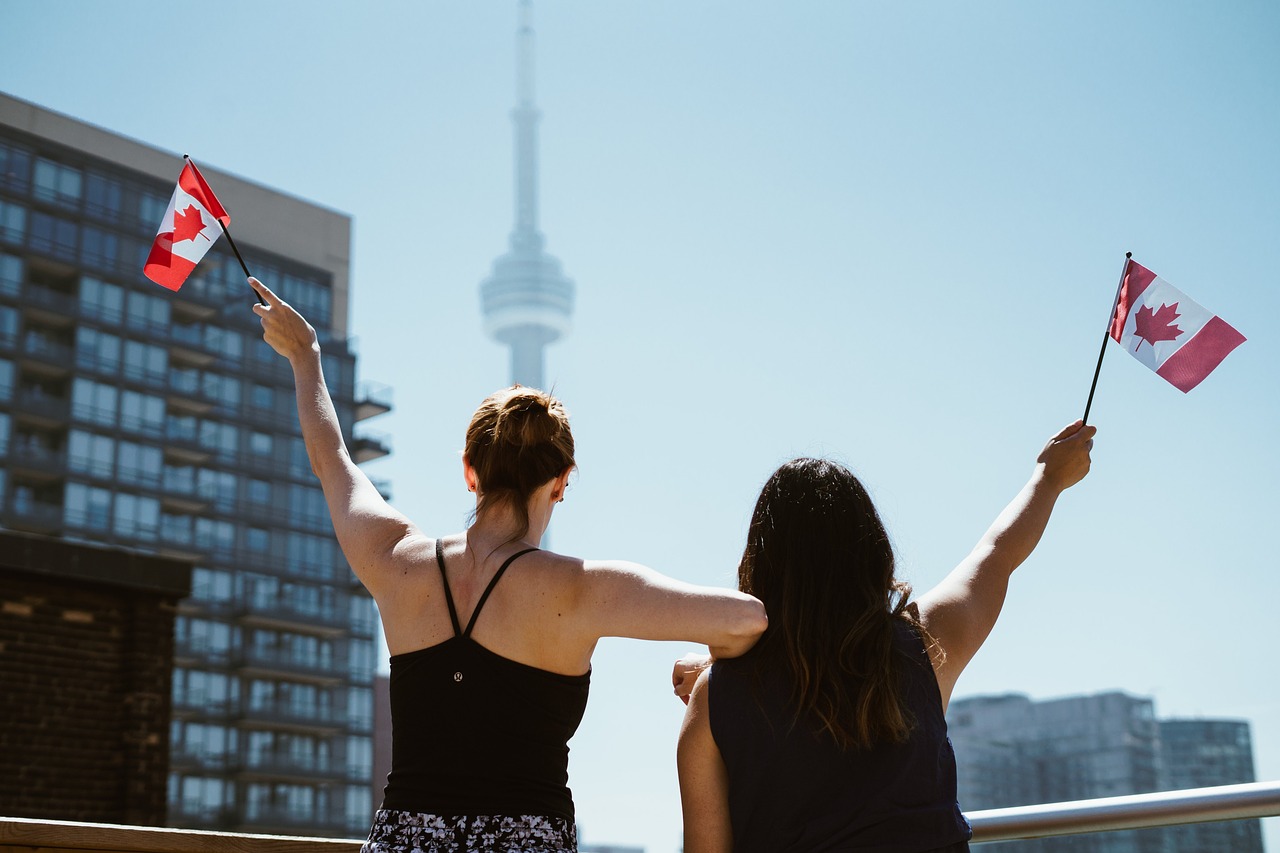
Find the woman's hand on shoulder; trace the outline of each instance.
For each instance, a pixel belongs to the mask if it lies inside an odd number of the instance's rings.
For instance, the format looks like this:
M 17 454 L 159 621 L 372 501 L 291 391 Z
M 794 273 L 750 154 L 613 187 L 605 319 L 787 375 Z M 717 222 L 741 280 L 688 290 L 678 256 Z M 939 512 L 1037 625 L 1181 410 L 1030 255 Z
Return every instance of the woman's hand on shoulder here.
M 694 652 L 689 652 L 673 664 L 672 681 L 675 695 L 687 705 L 694 687 L 702 673 L 711 666 L 715 659 L 710 655 Z

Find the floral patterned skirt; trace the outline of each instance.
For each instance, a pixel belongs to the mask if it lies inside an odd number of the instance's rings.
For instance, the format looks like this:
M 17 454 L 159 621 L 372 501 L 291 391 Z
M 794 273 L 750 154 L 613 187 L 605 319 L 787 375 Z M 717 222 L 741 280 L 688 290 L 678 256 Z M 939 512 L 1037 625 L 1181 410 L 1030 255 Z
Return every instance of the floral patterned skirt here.
M 361 853 L 577 853 L 576 827 L 565 818 L 525 815 L 521 816 L 479 815 L 446 816 L 397 810 L 380 809 L 376 813 L 367 841 L 361 848 Z

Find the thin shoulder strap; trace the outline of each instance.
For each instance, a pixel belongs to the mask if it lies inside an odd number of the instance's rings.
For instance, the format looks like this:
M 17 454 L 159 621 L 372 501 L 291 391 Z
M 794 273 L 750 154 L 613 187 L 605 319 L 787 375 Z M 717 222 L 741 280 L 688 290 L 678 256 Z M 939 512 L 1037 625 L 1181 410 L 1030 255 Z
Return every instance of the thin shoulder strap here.
M 449 585 L 445 569 L 442 539 L 436 538 L 436 558 L 441 575 L 447 604 L 455 636 L 461 635 L 461 629 L 454 602 Z
M 480 612 L 494 588 L 510 565 L 519 557 L 523 555 L 540 549 L 534 548 L 527 548 L 516 553 L 504 561 L 488 585 L 477 603 L 466 628 L 461 636 L 469 638 Z

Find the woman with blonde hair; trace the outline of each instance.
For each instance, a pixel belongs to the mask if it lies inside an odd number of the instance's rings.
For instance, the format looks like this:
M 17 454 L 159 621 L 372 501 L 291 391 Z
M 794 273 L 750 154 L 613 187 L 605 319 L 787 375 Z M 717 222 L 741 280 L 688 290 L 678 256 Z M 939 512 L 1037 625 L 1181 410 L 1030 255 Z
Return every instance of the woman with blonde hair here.
M 1040 454 L 1030 479 L 963 562 L 938 585 L 912 603 L 910 586 L 895 576 L 893 546 L 865 487 L 847 468 L 824 459 L 796 459 L 780 467 L 766 483 L 757 501 L 739 571 L 739 589 L 764 601 L 771 623 L 758 644 L 742 657 L 709 665 L 705 658 L 678 661 L 673 680 L 688 705 L 677 751 L 687 853 L 810 853 L 851 850 L 902 853 L 968 850 L 969 828 L 956 802 L 956 767 L 943 716 L 957 679 L 987 637 L 1002 607 L 1010 575 L 1035 549 L 1060 493 L 1086 476 L 1095 429 L 1077 420 L 1051 439 Z
M 292 308 L 254 278 L 249 279 L 266 304 L 255 305 L 268 345 L 288 359 L 294 375 L 301 428 L 314 473 L 320 479 L 341 550 L 378 605 L 391 658 L 392 769 L 364 851 L 371 853 L 502 851 L 553 853 L 576 850 L 573 801 L 567 784 L 568 741 L 582 718 L 587 698 L 592 652 L 601 636 L 705 642 L 714 656 L 732 657 L 749 649 L 766 626 L 762 604 L 749 594 L 682 583 L 630 562 L 582 560 L 537 548 L 575 467 L 574 443 L 563 404 L 542 391 L 515 386 L 485 398 L 468 425 L 462 462 L 465 484 L 476 496 L 474 522 L 463 532 L 433 538 L 390 507 L 350 457 L 323 378 L 319 345 L 313 328 Z

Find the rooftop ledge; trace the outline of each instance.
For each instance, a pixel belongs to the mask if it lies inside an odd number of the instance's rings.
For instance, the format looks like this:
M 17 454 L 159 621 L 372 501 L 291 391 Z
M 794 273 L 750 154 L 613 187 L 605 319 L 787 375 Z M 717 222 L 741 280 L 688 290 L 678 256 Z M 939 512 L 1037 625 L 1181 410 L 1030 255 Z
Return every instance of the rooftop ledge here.
M 37 849 L 51 853 L 58 851 L 116 851 L 120 853 L 358 853 L 362 840 L 337 839 L 236 833 L 0 817 L 0 853 L 28 853 Z

